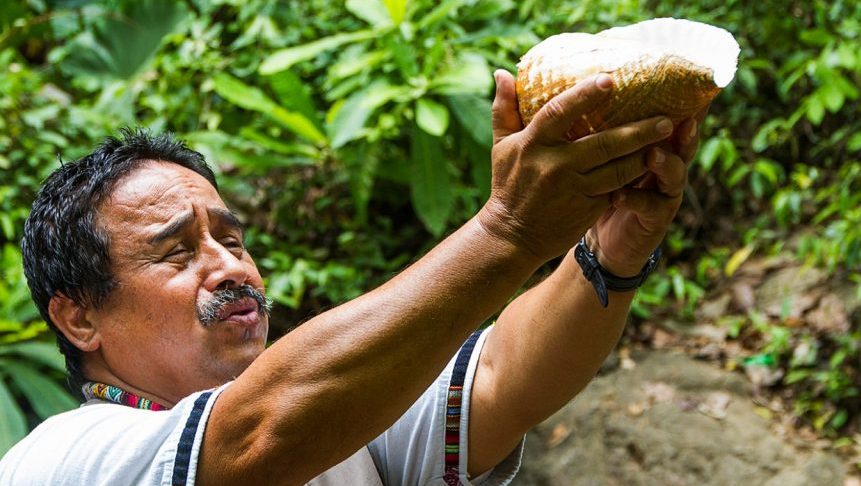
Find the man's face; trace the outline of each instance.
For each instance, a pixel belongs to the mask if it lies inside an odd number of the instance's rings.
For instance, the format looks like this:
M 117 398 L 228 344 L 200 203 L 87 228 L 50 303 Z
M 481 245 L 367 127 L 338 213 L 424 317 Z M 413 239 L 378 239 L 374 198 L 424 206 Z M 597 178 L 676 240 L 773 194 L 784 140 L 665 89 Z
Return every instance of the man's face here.
M 146 163 L 119 182 L 108 199 L 98 209 L 98 223 L 108 232 L 112 273 L 118 284 L 101 308 L 88 310 L 88 315 L 95 324 L 100 338 L 99 359 L 91 361 L 95 367 L 103 366 L 124 384 L 174 403 L 192 392 L 220 385 L 240 374 L 264 349 L 269 320 L 251 297 L 225 305 L 209 306 L 214 322 L 205 324 L 198 318 L 198 308 L 211 303 L 220 290 L 248 285 L 263 291 L 262 279 L 252 259 L 244 249 L 242 230 L 211 184 L 197 173 L 173 163 L 151 161 Z

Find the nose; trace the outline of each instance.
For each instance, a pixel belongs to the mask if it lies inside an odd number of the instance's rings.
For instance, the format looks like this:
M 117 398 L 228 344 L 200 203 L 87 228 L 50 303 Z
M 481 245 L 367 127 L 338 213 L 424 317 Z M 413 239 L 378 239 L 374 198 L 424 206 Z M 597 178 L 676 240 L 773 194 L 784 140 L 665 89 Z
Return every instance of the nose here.
M 204 286 L 208 292 L 239 287 L 246 283 L 250 276 L 246 265 L 242 260 L 229 250 L 217 242 L 212 240 L 207 242 L 205 251 L 207 259 L 205 267 L 207 274 L 204 281 Z

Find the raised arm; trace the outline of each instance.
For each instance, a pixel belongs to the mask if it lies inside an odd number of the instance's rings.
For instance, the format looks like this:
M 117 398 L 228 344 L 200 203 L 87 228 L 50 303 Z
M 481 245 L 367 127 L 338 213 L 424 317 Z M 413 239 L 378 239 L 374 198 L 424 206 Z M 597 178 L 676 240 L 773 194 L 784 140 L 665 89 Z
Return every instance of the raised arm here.
M 563 138 L 572 121 L 611 93 L 610 80 L 605 76 L 599 84 L 593 79 L 559 96 L 506 152 L 494 151 L 495 176 L 491 198 L 480 213 L 420 260 L 380 288 L 317 317 L 273 344 L 217 400 L 206 430 L 197 477 L 201 484 L 299 484 L 308 480 L 352 454 L 391 425 L 430 384 L 471 331 L 503 304 L 540 264 L 565 252 L 608 207 L 607 193 L 643 175 L 643 157 L 601 152 L 602 139 L 569 143 Z M 656 140 L 658 136 L 629 142 L 629 153 Z
M 473 386 L 469 435 L 469 472 L 478 474 L 492 467 L 509 454 L 526 431 L 562 407 L 591 380 L 621 334 L 634 292 L 611 293 L 608 308 L 602 307 L 591 284 L 583 274 L 571 250 L 548 278 L 516 299 L 503 312 L 486 340 Z M 610 196 L 612 204 L 586 235 L 587 242 L 604 268 L 621 277 L 637 276 L 654 249 L 659 245 L 682 200 L 682 192 L 687 180 L 687 164 L 692 158 L 697 146 L 696 120 L 688 120 L 676 129 L 674 139 L 661 142 L 661 147 L 637 152 L 649 172 L 637 186 L 616 191 Z M 605 150 L 614 152 L 635 142 L 668 137 L 669 132 L 660 130 L 654 118 L 606 132 Z M 502 138 L 515 135 L 521 126 L 514 103 L 513 81 L 508 73 L 501 73 L 499 81 L 503 94 L 497 98 L 495 124 Z

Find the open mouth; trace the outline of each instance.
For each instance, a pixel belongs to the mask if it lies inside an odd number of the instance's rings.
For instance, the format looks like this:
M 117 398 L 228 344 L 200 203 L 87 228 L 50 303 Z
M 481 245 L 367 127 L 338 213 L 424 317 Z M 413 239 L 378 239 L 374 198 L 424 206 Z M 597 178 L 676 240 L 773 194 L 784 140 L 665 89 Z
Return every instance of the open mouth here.
M 218 314 L 218 321 L 231 321 L 240 324 L 252 325 L 258 323 L 260 319 L 259 310 L 259 306 L 256 300 L 250 297 L 245 297 L 235 302 L 225 305 Z

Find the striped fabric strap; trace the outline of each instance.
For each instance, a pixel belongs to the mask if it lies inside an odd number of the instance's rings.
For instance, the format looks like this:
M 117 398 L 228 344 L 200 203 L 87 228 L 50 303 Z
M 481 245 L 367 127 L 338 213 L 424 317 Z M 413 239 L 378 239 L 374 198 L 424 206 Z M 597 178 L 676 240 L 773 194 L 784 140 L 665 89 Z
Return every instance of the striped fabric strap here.
M 448 389 L 446 408 L 445 457 L 444 482 L 449 486 L 457 486 L 461 484 L 459 477 L 460 445 L 460 430 L 461 408 L 465 378 L 471 355 L 477 341 L 482 331 L 479 330 L 473 333 L 462 346 L 456 359 Z

